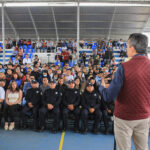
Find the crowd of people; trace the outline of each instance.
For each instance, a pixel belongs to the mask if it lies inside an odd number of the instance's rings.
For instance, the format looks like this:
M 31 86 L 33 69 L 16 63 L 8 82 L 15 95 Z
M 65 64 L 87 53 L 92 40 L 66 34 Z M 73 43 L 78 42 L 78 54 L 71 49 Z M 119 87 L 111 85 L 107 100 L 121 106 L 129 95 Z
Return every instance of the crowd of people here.
M 113 58 L 113 51 L 114 47 L 118 48 L 121 57 L 120 62 L 124 61 L 124 57 L 126 56 L 126 43 L 121 40 L 119 41 L 115 41 L 110 40 L 108 41 L 105 39 L 100 39 L 96 41 L 86 41 L 80 40 L 80 49 L 84 48 L 85 49 L 91 49 L 92 53 L 93 54 L 88 55 L 84 52 L 79 54 L 79 57 L 77 54 L 77 42 L 74 40 L 60 40 L 56 45 L 56 41 L 48 41 L 43 40 L 37 42 L 29 40 L 20 40 L 17 42 L 13 42 L 14 44 L 14 52 L 9 62 L 15 64 L 19 62 L 25 64 L 25 62 L 29 61 L 31 65 L 33 57 L 34 52 L 41 52 L 39 51 L 48 52 L 55 52 L 55 62 L 59 63 L 63 62 L 63 64 L 68 63 L 69 61 L 69 65 L 73 66 L 77 64 L 77 62 L 86 64 L 87 61 L 90 61 L 91 65 L 95 65 L 102 62 L 102 66 L 105 62 L 103 61 L 108 61 L 106 62 L 110 63 L 112 59 L 112 63 L 115 63 L 115 58 Z M 43 46 L 44 41 L 46 43 L 44 47 Z M 48 42 L 52 43 L 48 45 Z M 7 42 L 10 43 L 12 42 Z
M 14 60 L 10 60 L 9 64 L 5 65 L 0 64 L 0 123 L 2 118 L 4 118 L 4 130 L 12 130 L 15 128 L 15 124 L 16 112 L 20 113 L 19 114 L 19 122 L 20 128 L 25 129 L 27 126 L 27 116 L 28 112 L 31 112 L 33 119 L 33 129 L 37 131 L 43 131 L 45 128 L 45 122 L 49 114 L 53 114 L 53 126 L 51 130 L 56 133 L 60 128 L 60 121 L 62 120 L 63 124 L 62 126 L 62 130 L 68 130 L 68 124 L 67 120 L 71 113 L 74 115 L 75 124 L 74 129 L 77 132 L 81 132 L 86 133 L 88 130 L 88 118 L 91 117 L 94 121 L 93 127 L 93 131 L 96 135 L 99 131 L 99 125 L 102 120 L 104 121 L 105 133 L 108 133 L 109 128 L 108 117 L 113 115 L 114 103 L 105 103 L 101 97 L 99 91 L 99 87 L 101 83 L 103 77 L 108 87 L 117 69 L 117 65 L 113 57 L 112 48 L 117 45 L 111 41 L 101 40 L 92 53 L 89 57 L 88 67 L 85 65 L 86 59 L 86 53 L 82 53 L 80 56 L 81 61 L 78 61 L 76 51 L 76 46 L 75 44 L 71 50 L 71 45 L 61 52 L 57 53 L 55 58 L 57 62 L 63 62 L 63 66 L 61 63 L 53 63 L 41 64 L 41 61 L 36 54 L 32 60 L 27 53 L 24 59 L 22 53 L 17 53 Z M 124 48 L 123 43 L 117 43 L 120 48 Z M 59 43 L 58 47 L 64 47 Z M 69 54 L 66 60 L 65 58 L 67 53 Z M 27 40 L 27 45 L 31 45 Z M 16 47 L 21 47 L 17 43 Z M 81 119 L 82 124 L 83 125 L 79 124 Z M 23 41 L 20 40 L 23 45 L 24 45 Z M 80 41 L 81 48 L 82 46 Z

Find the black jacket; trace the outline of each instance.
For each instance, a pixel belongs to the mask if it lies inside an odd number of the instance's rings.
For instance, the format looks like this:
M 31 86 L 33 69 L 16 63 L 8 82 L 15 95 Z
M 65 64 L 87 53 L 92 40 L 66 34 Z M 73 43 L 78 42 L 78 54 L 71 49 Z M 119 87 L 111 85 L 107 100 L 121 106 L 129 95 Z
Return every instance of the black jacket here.
M 67 87 L 64 83 L 61 87 L 58 83 L 58 85 L 56 87 L 58 91 L 62 93 L 62 94 L 66 91 Z
M 43 103 L 43 105 L 46 106 L 47 104 L 51 104 L 55 107 L 59 106 L 60 102 L 61 102 L 61 98 L 62 94 L 55 88 L 56 89 L 47 89 L 44 93 L 43 98 L 42 96 L 43 101 L 42 99 Z
M 101 102 L 99 96 L 99 94 L 95 91 L 94 91 L 91 93 L 86 90 L 85 91 L 82 95 L 82 99 L 81 103 L 82 107 L 87 109 L 92 108 L 96 109 L 100 108 Z
M 40 88 L 34 88 L 36 89 L 32 88 L 30 89 L 28 89 L 26 94 L 25 99 L 27 102 L 27 103 L 31 102 L 34 106 L 40 105 L 41 103 L 41 92 Z
M 73 104 L 74 106 L 75 107 L 79 105 L 80 103 L 80 94 L 79 90 L 75 89 L 76 88 L 73 89 L 67 88 L 64 94 L 63 99 L 63 105 L 67 107 L 68 105 Z

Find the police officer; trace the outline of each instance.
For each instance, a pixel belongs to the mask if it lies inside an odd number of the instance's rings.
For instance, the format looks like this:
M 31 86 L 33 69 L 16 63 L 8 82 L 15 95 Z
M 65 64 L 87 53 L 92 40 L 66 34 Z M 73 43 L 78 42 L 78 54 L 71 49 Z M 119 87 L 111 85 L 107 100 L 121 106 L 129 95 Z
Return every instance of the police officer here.
M 67 119 L 70 112 L 72 112 L 75 116 L 75 127 L 74 127 L 76 132 L 80 131 L 79 130 L 79 117 L 80 111 L 79 107 L 80 101 L 80 94 L 79 90 L 75 89 L 75 85 L 74 80 L 70 80 L 68 83 L 68 89 L 67 87 L 65 94 L 64 92 L 63 103 L 63 130 L 66 130 L 67 128 Z
M 54 119 L 52 131 L 55 133 L 58 131 L 59 123 L 60 110 L 59 105 L 61 101 L 61 95 L 62 95 L 56 88 L 56 82 L 55 80 L 51 80 L 50 83 L 50 88 L 45 91 L 43 97 L 43 105 L 41 109 L 39 111 L 39 124 L 40 128 L 39 132 L 40 131 L 44 130 L 45 122 L 46 114 L 49 112 L 54 114 Z
M 94 115 L 95 119 L 95 121 L 93 127 L 93 131 L 96 135 L 98 132 L 98 126 L 100 122 L 102 114 L 99 108 L 100 108 L 101 102 L 99 96 L 99 95 L 95 90 L 93 84 L 89 82 L 88 84 L 87 82 L 86 88 L 83 94 L 82 95 L 82 99 L 81 104 L 82 106 L 81 117 L 83 124 L 84 128 L 83 129 L 83 133 L 86 133 L 88 130 L 88 118 L 89 114 L 90 114 Z
M 36 80 L 32 80 L 31 82 L 31 86 L 32 88 L 27 90 L 26 97 L 25 95 L 26 104 L 21 113 L 21 118 L 22 122 L 21 124 L 22 128 L 26 128 L 26 123 L 25 125 L 26 119 L 26 113 L 30 111 L 33 113 L 33 129 L 36 130 L 37 130 L 38 126 L 38 114 L 39 108 L 41 104 L 41 91 L 39 87 L 38 86 L 38 82 Z

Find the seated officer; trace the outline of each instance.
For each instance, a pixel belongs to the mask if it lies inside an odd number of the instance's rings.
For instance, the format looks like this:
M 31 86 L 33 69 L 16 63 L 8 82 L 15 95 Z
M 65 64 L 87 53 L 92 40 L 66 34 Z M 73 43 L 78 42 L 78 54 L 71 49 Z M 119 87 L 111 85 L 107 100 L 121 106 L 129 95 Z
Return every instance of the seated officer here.
M 79 130 L 79 117 L 80 111 L 79 107 L 80 101 L 80 94 L 79 90 L 75 89 L 75 85 L 74 80 L 70 80 L 68 83 L 68 87 L 65 92 L 63 98 L 63 130 L 66 130 L 67 128 L 67 119 L 70 112 L 72 112 L 75 116 L 75 131 L 78 132 Z
M 89 114 L 93 114 L 95 118 L 95 121 L 93 127 L 93 131 L 96 135 L 98 132 L 98 126 L 101 119 L 102 114 L 100 110 L 100 107 L 101 103 L 99 98 L 99 94 L 96 92 L 92 83 L 87 83 L 86 88 L 83 94 L 82 95 L 82 99 L 81 104 L 82 106 L 81 117 L 83 124 L 84 128 L 83 129 L 83 133 L 86 133 L 88 130 L 88 118 Z
M 56 87 L 56 83 L 55 80 L 51 80 L 49 86 L 50 88 L 45 91 L 43 97 L 43 105 L 41 109 L 39 111 L 39 121 L 40 127 L 39 131 L 45 130 L 44 129 L 46 115 L 48 112 L 53 113 L 54 113 L 54 117 L 53 128 L 52 130 L 55 134 L 58 130 L 59 120 L 60 110 L 59 105 L 61 101 L 61 95 L 63 94 L 59 93 L 59 92 Z
M 27 92 L 25 98 L 27 103 L 26 104 L 22 111 L 21 116 L 21 121 L 22 119 L 21 126 L 24 128 L 26 128 L 26 123 L 25 125 L 26 119 L 26 113 L 30 111 L 33 113 L 33 129 L 36 130 L 37 130 L 38 126 L 38 111 L 41 104 L 41 91 L 39 87 L 38 86 L 38 82 L 36 80 L 32 80 L 31 82 L 31 86 L 32 88 L 27 90 Z

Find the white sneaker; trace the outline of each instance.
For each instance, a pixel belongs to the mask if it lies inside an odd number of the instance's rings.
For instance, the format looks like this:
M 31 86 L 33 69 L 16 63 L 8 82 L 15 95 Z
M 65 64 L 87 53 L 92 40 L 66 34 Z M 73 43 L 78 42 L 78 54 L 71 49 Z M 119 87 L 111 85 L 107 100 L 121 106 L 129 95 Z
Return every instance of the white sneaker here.
M 9 130 L 13 130 L 14 128 L 14 123 L 10 123 Z
M 4 129 L 7 130 L 8 130 L 8 123 L 5 123 Z

